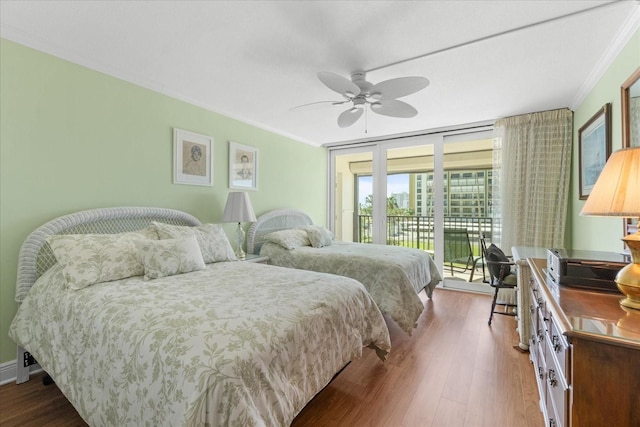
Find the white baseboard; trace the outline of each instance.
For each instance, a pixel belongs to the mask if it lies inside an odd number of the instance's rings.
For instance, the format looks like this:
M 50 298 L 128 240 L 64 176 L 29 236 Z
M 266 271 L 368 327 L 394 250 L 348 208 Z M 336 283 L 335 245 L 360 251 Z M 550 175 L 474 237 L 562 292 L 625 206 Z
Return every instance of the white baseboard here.
M 15 382 L 17 377 L 16 364 L 16 360 L 11 361 L 0 364 L 0 386 L 11 382 Z M 41 371 L 42 369 L 39 364 L 31 365 L 29 370 L 30 374 L 36 373 Z

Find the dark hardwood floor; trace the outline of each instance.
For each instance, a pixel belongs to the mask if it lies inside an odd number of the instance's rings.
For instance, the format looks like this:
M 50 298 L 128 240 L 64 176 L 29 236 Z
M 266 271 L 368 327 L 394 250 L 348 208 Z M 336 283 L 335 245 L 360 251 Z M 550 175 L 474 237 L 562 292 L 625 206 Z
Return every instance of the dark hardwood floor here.
M 538 406 L 538 397 L 534 373 L 527 354 L 520 353 L 512 347 L 518 343 L 515 318 L 506 316 L 495 316 L 491 328 L 487 324 L 490 302 L 489 296 L 437 289 L 431 301 L 421 294 L 426 307 L 412 336 L 408 336 L 389 320 L 392 342 L 392 351 L 386 363 L 382 364 L 371 350 L 365 348 L 363 358 L 351 363 L 321 392 L 308 404 L 293 422 L 292 427 L 314 426 L 429 427 L 454 426 L 483 427 L 506 426 L 543 427 L 543 418 Z M 43 387 L 40 374 L 25 384 L 8 384 L 0 387 L 0 425 L 4 427 L 15 426 L 65 426 L 87 426 L 55 385 Z

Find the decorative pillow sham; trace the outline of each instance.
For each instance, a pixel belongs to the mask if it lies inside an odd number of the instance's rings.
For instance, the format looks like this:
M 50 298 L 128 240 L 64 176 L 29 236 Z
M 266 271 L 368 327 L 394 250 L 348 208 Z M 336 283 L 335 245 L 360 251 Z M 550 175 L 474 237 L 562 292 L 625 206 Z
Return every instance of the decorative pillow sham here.
M 311 245 L 306 231 L 297 227 L 296 229 L 287 229 L 269 233 L 263 236 L 263 240 L 277 244 L 286 249 L 291 250 L 303 246 L 309 246 Z
M 78 290 L 97 283 L 117 280 L 134 276 L 142 276 L 144 272 L 144 267 L 139 257 L 134 241 L 139 240 L 158 240 L 155 232 L 146 229 L 140 231 L 116 234 L 77 234 L 48 236 L 47 240 L 58 262 L 63 268 L 63 275 L 69 287 Z
M 299 227 L 306 231 L 311 245 L 315 248 L 319 248 L 332 245 L 333 241 L 333 233 L 324 227 L 315 225 L 311 225 L 307 226 Z
M 142 240 L 134 241 L 144 265 L 144 276 L 145 280 L 154 279 L 204 269 L 206 266 L 196 236 L 193 234 L 187 237 L 175 239 L 155 240 Z
M 152 222 L 151 226 L 154 227 L 160 240 L 186 237 L 194 234 L 198 243 L 205 263 L 209 263 L 225 261 L 235 261 L 237 258 L 223 229 L 220 224 L 207 224 L 195 227 L 170 225 L 156 222 Z

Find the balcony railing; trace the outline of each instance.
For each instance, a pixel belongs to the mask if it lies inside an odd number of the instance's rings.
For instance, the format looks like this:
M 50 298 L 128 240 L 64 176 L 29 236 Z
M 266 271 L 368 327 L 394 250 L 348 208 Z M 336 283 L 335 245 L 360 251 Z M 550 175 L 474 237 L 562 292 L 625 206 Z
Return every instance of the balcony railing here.
M 388 215 L 386 227 L 387 235 L 387 244 L 391 245 L 417 248 L 425 250 L 434 250 L 434 221 L 433 217 L 417 216 L 396 216 Z M 474 254 L 479 255 L 479 237 L 483 232 L 488 238 L 494 233 L 492 218 L 486 217 L 444 217 L 444 228 L 458 228 L 467 230 Z M 372 243 L 372 215 L 358 215 L 358 233 L 356 240 L 363 243 Z

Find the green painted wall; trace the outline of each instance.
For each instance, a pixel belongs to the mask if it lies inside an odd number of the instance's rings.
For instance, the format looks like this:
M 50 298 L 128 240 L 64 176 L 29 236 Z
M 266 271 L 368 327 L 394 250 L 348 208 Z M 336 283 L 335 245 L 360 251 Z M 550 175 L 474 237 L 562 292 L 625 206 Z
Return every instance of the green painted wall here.
M 18 307 L 14 301 L 17 258 L 21 243 L 34 228 L 53 218 L 79 210 L 112 206 L 157 206 L 185 210 L 205 222 L 220 222 L 228 191 L 228 142 L 232 141 L 259 148 L 259 191 L 249 193 L 257 215 L 275 208 L 294 207 L 307 211 L 317 223 L 324 224 L 326 213 L 326 151 L 266 131 L 5 40 L 0 41 L 0 363 L 15 360 L 15 345 L 7 336 L 8 327 Z M 214 137 L 214 187 L 176 185 L 172 184 L 172 131 L 174 127 Z M 231 236 L 233 225 L 224 227 Z
M 622 147 L 621 102 L 620 87 L 640 65 L 640 29 L 634 35 L 604 74 L 597 84 L 574 113 L 574 135 L 572 179 L 569 217 L 571 221 L 567 228 L 571 231 L 568 240 L 571 248 L 578 249 L 612 251 L 620 251 L 624 248 L 621 239 L 623 232 L 622 219 L 614 218 L 579 216 L 585 201 L 579 200 L 578 141 L 578 131 L 605 103 L 611 103 L 612 111 L 612 152 Z

